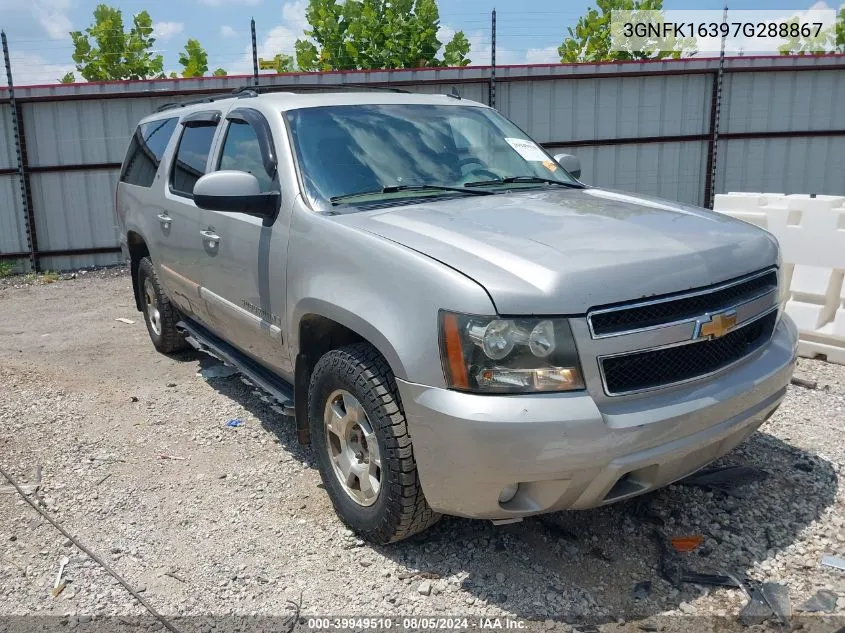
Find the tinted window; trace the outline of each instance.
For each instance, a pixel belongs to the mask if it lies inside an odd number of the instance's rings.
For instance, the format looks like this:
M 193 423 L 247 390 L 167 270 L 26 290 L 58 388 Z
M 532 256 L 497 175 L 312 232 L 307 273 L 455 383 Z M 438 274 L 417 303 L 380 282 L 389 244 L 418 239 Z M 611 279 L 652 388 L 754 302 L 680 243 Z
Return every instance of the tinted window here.
M 180 140 L 171 176 L 171 187 L 174 192 L 186 195 L 192 195 L 195 183 L 205 173 L 207 160 L 217 125 L 205 125 L 185 127 Z
M 146 123 L 138 126 L 132 138 L 121 173 L 121 181 L 140 186 L 148 187 L 152 185 L 156 173 L 168 143 L 178 121 L 175 117 Z
M 219 168 L 224 169 L 245 171 L 251 173 L 258 179 L 262 192 L 271 191 L 272 181 L 264 166 L 258 138 L 254 129 L 250 124 L 240 121 L 231 121 L 226 134 L 226 138 L 222 150 Z

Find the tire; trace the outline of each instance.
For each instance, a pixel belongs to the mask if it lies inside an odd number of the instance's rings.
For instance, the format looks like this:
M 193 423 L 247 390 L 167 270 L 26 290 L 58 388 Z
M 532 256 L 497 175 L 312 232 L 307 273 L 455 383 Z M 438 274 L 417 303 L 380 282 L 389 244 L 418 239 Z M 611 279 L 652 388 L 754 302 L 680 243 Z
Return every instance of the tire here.
M 176 326 L 181 317 L 177 309 L 172 304 L 162 288 L 154 269 L 152 261 L 147 257 L 140 259 L 137 278 L 139 296 L 141 297 L 142 309 L 148 332 L 156 350 L 165 354 L 170 354 L 184 350 L 189 346 L 183 336 L 177 331 Z
M 359 343 L 332 350 L 319 359 L 312 374 L 308 394 L 308 411 L 312 442 L 317 454 L 318 467 L 325 488 L 340 519 L 362 537 L 374 543 L 385 544 L 405 539 L 432 526 L 440 517 L 427 504 L 420 485 L 412 445 L 393 374 L 387 363 L 370 344 Z M 376 485 L 362 483 L 367 477 L 351 476 L 358 489 L 343 483 L 341 469 L 332 455 L 339 452 L 339 436 L 328 429 L 327 417 L 331 417 L 333 426 L 353 426 L 349 441 L 342 446 L 358 446 L 365 459 L 354 464 L 368 473 L 378 472 L 379 487 L 375 497 L 361 501 L 367 487 L 371 494 Z M 355 438 L 355 424 L 342 421 L 340 415 L 354 410 L 354 403 L 348 402 L 345 394 L 350 394 L 360 405 L 357 417 L 363 409 L 364 421 L 358 428 L 365 441 Z M 372 466 L 378 458 L 381 467 Z

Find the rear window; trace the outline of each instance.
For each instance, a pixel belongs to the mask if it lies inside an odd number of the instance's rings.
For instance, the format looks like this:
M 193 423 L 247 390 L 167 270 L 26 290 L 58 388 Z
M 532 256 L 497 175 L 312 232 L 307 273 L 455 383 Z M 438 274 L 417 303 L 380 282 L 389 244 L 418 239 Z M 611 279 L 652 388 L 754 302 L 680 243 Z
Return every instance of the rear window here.
M 148 187 L 152 185 L 157 170 L 171 136 L 176 127 L 178 121 L 177 117 L 149 122 L 139 125 L 132 137 L 121 172 L 121 181 L 138 186 Z
M 205 174 L 208 157 L 216 129 L 216 123 L 203 125 L 195 125 L 184 127 L 171 174 L 171 190 L 175 193 L 187 196 L 192 196 L 194 187 L 198 179 Z

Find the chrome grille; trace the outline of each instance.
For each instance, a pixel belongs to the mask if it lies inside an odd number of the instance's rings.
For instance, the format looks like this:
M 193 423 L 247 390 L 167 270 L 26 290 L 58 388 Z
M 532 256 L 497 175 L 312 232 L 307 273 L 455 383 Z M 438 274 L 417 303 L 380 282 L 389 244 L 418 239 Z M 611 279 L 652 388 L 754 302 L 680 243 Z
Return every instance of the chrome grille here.
M 711 340 L 702 339 L 670 347 L 601 358 L 600 363 L 606 392 L 609 396 L 647 390 L 684 382 L 714 373 L 731 365 L 761 347 L 772 335 L 777 318 L 777 310 L 775 309 L 719 338 Z
M 665 324 L 695 318 L 703 314 L 721 310 L 777 289 L 777 271 L 772 269 L 713 287 L 658 297 L 642 303 L 605 307 L 591 310 L 588 316 L 591 331 L 594 337 L 612 336 L 651 327 L 659 327 Z

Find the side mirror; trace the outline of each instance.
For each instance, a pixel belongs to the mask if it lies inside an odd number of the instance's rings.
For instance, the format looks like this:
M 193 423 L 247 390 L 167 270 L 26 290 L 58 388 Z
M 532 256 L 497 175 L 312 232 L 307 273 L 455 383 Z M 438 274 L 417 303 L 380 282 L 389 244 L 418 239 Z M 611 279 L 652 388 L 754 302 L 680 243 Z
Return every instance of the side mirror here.
M 276 214 L 280 196 L 279 192 L 261 192 L 259 182 L 255 176 L 246 172 L 234 170 L 222 170 L 206 174 L 197 180 L 193 192 L 193 198 L 196 205 L 202 209 L 226 212 L 237 212 L 255 215 L 262 217 L 271 217 Z
M 581 166 L 580 161 L 575 155 L 561 153 L 554 156 L 555 160 L 559 165 L 576 179 L 580 179 L 581 173 Z

